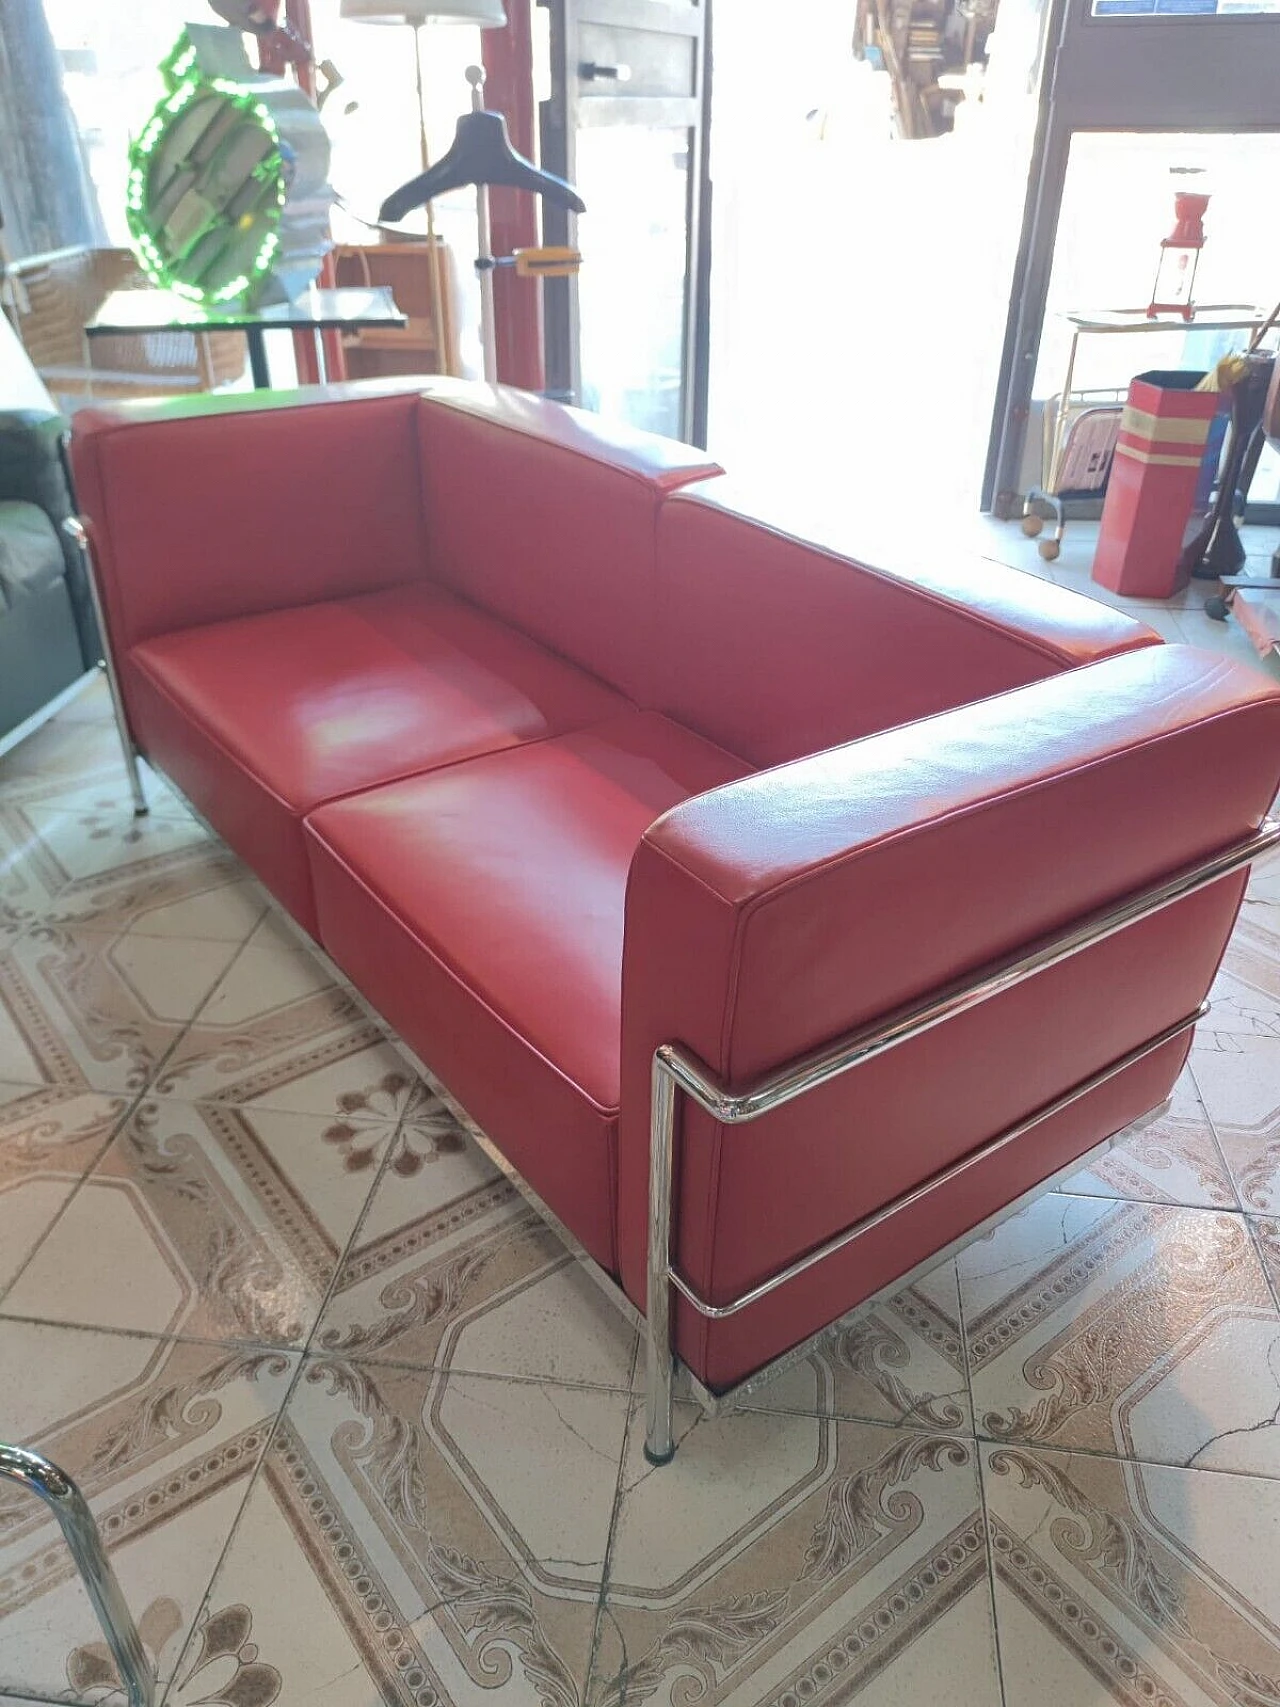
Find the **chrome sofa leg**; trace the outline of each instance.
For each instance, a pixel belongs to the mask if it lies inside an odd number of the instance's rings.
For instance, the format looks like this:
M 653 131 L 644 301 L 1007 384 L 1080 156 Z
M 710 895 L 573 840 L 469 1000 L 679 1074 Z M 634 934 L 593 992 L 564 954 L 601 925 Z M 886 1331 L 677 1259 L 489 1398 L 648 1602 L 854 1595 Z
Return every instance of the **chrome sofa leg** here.
M 0 1444 L 0 1477 L 19 1482 L 52 1508 L 114 1658 L 131 1707 L 153 1707 L 155 1682 L 135 1623 L 121 1591 L 89 1507 L 73 1480 L 43 1456 L 17 1447 Z
M 134 815 L 139 817 L 149 814 L 149 806 L 143 788 L 138 755 L 129 728 L 110 645 L 89 534 L 82 519 L 70 516 L 63 523 L 64 529 L 80 551 L 103 648 L 103 666 L 107 679 L 112 703 L 114 719 L 132 795 Z
M 676 1085 L 659 1060 L 655 1058 L 652 1071 L 647 1289 L 646 1458 L 654 1466 L 669 1463 L 674 1456 L 673 1409 L 674 1350 L 672 1332 L 670 1266 L 671 1215 Z

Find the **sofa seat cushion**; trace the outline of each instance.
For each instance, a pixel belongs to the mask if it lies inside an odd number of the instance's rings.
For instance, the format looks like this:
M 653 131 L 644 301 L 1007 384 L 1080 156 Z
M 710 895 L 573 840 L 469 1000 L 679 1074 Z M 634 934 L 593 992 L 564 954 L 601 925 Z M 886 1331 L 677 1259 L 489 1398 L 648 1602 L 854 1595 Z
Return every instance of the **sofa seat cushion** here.
M 287 609 L 179 632 L 142 643 L 129 654 L 126 689 L 141 744 L 307 929 L 315 925 L 301 820 L 310 809 L 325 801 L 407 775 L 587 725 L 626 706 L 614 691 L 453 595 L 423 582 L 351 599 Z
M 647 827 L 674 804 L 747 773 L 745 763 L 655 713 L 634 711 L 579 732 L 381 787 L 319 808 L 306 821 L 322 944 L 363 993 L 442 1080 L 524 1177 L 601 1263 L 615 1269 L 613 1221 L 625 892 L 633 852 Z

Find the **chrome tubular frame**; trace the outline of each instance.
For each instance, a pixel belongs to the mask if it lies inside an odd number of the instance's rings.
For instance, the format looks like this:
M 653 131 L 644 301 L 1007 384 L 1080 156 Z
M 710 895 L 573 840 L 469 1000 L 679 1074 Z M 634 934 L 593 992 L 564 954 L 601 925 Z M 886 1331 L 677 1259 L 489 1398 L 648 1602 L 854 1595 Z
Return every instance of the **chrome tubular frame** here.
M 40 1498 L 53 1510 L 119 1671 L 130 1707 L 153 1707 L 155 1682 L 137 1627 L 125 1601 L 88 1505 L 74 1481 L 44 1456 L 14 1446 L 0 1445 L 0 1477 L 20 1483 Z
M 1280 843 L 1280 819 L 1268 819 L 1242 843 L 1185 868 L 1171 878 L 1090 915 L 1030 951 L 1007 959 L 872 1027 L 864 1027 L 786 1065 L 740 1093 L 727 1088 L 703 1063 L 671 1043 L 659 1046 L 652 1065 L 647 1303 L 646 1458 L 653 1464 L 666 1464 L 674 1456 L 673 1407 L 675 1359 L 671 1296 L 673 1287 L 705 1319 L 720 1320 L 740 1312 L 839 1252 L 1194 1027 L 1207 1010 L 1207 1003 L 1072 1087 L 1045 1106 L 863 1218 L 837 1236 L 729 1302 L 717 1305 L 702 1297 L 672 1263 L 677 1092 L 685 1094 L 724 1125 L 754 1120 L 964 1013 L 1247 866 Z
M 143 788 L 139 764 L 139 755 L 129 727 L 112 652 L 90 535 L 84 517 L 74 516 L 63 520 L 63 529 L 74 542 L 81 555 L 103 649 L 103 662 L 111 697 L 114 719 L 121 746 L 132 796 L 135 816 L 148 815 L 149 807 Z

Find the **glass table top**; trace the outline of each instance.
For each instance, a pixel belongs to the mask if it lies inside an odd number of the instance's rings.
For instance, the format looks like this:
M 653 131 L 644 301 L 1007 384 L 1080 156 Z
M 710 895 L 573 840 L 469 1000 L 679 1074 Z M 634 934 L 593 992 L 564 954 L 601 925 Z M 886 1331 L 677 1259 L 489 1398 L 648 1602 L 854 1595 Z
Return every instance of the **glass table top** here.
M 333 289 L 311 288 L 290 301 L 248 307 L 205 308 L 166 291 L 155 289 L 118 290 L 108 296 L 86 326 L 86 333 L 103 335 L 188 330 L 325 329 L 407 325 L 407 316 L 397 307 L 389 287 L 348 287 Z

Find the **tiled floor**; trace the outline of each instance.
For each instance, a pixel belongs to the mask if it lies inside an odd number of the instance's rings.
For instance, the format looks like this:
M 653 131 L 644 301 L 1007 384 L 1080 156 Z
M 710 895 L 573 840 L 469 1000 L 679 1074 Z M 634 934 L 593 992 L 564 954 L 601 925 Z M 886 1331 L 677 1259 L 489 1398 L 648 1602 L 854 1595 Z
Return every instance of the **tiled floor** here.
M 101 693 L 94 691 L 0 765 L 0 1437 L 39 1445 L 84 1481 L 172 1707 L 369 1707 L 379 1702 L 451 1707 L 685 1707 L 705 1699 L 748 1707 L 1097 1706 L 1277 1707 L 1280 1670 L 1280 875 L 1256 878 L 1208 1021 L 1168 1114 L 1053 1194 L 830 1339 L 822 1351 L 715 1424 L 682 1410 L 676 1462 L 655 1472 L 641 1458 L 636 1336 L 373 1027 L 266 912 L 256 889 L 157 782 L 150 819 L 130 818 Z M 0 1487 L 0 1698 L 122 1702 L 111 1664 L 52 1527 L 28 1496 Z M 1205 623 L 1197 593 L 1154 614 L 1162 629 L 1248 655 L 1236 631 Z M 976 548 L 1035 568 L 1034 545 L 992 526 Z M 1089 529 L 1076 529 L 1053 578 L 1084 587 Z

